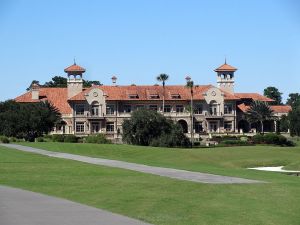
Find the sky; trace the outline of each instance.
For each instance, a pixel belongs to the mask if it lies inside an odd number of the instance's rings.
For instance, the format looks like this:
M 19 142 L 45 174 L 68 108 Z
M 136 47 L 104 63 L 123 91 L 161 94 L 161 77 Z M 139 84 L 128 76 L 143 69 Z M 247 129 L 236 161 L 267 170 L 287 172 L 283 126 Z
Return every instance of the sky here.
M 0 0 L 0 69 L 0 101 L 11 99 L 25 92 L 32 80 L 39 80 L 41 84 L 50 80 L 54 75 L 66 76 L 63 69 L 73 64 L 74 57 L 78 65 L 86 68 L 85 80 L 97 80 L 106 85 L 110 85 L 112 75 L 118 76 L 117 84 L 122 85 L 138 84 L 151 85 L 157 83 L 156 78 L 161 72 L 170 75 L 167 84 L 185 85 L 185 76 L 190 75 L 195 84 L 216 84 L 216 75 L 213 70 L 224 63 L 225 56 L 229 65 L 239 68 L 235 75 L 235 92 L 254 92 L 263 93 L 263 89 L 269 86 L 276 86 L 286 99 L 289 93 L 300 92 L 300 1 L 294 0 L 185 0 L 60 0 Z

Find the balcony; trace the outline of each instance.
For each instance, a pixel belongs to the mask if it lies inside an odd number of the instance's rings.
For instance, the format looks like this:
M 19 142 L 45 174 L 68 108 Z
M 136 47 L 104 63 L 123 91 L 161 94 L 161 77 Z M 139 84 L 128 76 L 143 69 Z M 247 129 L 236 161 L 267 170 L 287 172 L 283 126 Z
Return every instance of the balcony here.
M 208 112 L 204 112 L 206 113 L 204 115 L 206 119 L 219 119 L 223 118 L 223 113 L 219 112 L 212 113 Z

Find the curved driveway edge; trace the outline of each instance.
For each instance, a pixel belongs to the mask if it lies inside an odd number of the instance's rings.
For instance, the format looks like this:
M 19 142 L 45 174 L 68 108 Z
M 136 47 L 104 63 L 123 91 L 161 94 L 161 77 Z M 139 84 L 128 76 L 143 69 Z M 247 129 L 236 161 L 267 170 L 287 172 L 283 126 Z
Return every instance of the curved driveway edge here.
M 66 153 L 48 151 L 31 147 L 13 144 L 0 144 L 0 145 L 11 148 L 27 152 L 35 153 L 57 158 L 68 159 L 87 163 L 92 164 L 125 169 L 145 173 L 157 175 L 176 179 L 189 181 L 202 183 L 215 184 L 236 184 L 263 183 L 267 182 L 260 181 L 241 178 L 217 175 L 205 173 L 188 171 L 184 170 L 168 168 L 149 166 L 141 164 L 131 163 L 126 162 L 122 161 L 105 159 L 101 158 L 96 158 L 85 156 Z
M 151 225 L 146 223 L 120 215 L 99 209 L 91 207 L 70 201 L 37 193 L 4 186 L 0 186 L 0 224 L 3 225 L 86 225 Z

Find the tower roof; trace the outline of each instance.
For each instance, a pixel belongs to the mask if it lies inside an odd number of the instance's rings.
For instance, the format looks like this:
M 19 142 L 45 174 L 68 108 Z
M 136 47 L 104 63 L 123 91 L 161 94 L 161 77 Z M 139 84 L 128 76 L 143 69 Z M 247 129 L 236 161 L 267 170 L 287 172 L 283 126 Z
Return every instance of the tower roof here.
M 234 72 L 238 69 L 230 65 L 225 62 L 225 63 L 213 71 L 218 72 Z
M 64 69 L 64 72 L 72 74 L 80 74 L 85 72 L 85 69 L 84 68 L 80 66 L 75 63 L 74 64 Z

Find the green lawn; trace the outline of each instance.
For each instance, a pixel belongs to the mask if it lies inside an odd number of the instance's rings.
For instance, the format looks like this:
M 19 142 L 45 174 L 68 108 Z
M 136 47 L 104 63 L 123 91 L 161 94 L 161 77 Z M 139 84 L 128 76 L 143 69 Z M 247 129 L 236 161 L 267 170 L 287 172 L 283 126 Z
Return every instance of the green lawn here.
M 185 225 L 229 225 L 233 224 L 246 225 L 286 225 L 293 224 L 298 225 L 300 220 L 300 178 L 281 174 L 257 171 L 251 171 L 241 168 L 250 165 L 256 165 L 282 163 L 292 164 L 299 160 L 300 152 L 299 148 L 254 147 L 202 149 L 189 150 L 150 148 L 121 145 L 109 145 L 46 143 L 32 143 L 33 146 L 47 149 L 51 148 L 61 151 L 118 159 L 155 165 L 174 167 L 202 171 L 208 171 L 216 173 L 240 176 L 270 181 L 266 184 L 243 184 L 221 185 L 205 184 L 182 181 L 130 171 L 93 165 L 22 152 L 0 147 L 0 184 L 21 188 L 64 198 L 143 220 L 154 224 Z

